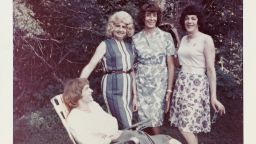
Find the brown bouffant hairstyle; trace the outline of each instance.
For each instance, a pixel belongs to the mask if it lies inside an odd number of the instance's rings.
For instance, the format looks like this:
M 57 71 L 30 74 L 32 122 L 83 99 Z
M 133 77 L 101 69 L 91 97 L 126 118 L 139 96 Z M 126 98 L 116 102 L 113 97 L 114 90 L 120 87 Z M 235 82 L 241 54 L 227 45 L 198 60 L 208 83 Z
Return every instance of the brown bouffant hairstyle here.
M 149 1 L 149 2 L 143 5 L 140 10 L 138 17 L 138 21 L 139 25 L 144 27 L 145 25 L 145 16 L 146 12 L 157 12 L 157 21 L 156 26 L 160 26 L 159 25 L 161 21 L 162 13 L 160 8 L 158 4 L 154 1 Z
M 198 19 L 198 25 L 199 31 L 203 32 L 204 30 L 205 23 L 204 18 L 202 12 L 202 8 L 199 7 L 195 5 L 190 5 L 186 7 L 183 11 L 181 15 L 179 23 L 180 23 L 181 28 L 185 31 L 186 31 L 185 25 L 184 21 L 185 23 L 185 17 L 188 15 L 196 15 Z
M 78 106 L 78 100 L 82 98 L 82 92 L 83 88 L 85 85 L 89 85 L 89 81 L 87 79 L 83 78 L 74 78 L 76 79 L 71 79 L 66 82 L 68 83 L 66 83 L 64 88 L 63 99 L 64 103 L 68 106 L 69 110 L 70 110 Z

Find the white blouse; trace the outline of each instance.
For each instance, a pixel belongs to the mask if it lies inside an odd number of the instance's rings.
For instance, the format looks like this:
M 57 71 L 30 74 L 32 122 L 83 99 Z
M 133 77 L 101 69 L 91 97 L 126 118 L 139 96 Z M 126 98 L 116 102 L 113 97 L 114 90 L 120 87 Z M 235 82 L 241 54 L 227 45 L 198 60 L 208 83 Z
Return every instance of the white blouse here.
M 204 54 L 205 40 L 205 36 L 207 36 L 203 34 L 195 38 L 190 40 L 190 42 L 187 37 L 188 36 L 184 36 L 181 41 L 180 46 L 177 53 L 178 53 L 178 56 L 180 64 L 184 66 L 189 66 L 199 68 L 206 68 L 206 62 Z
M 118 127 L 117 120 L 112 116 L 104 111 L 99 105 L 99 104 L 93 101 L 94 102 L 92 102 L 88 104 L 91 111 L 92 112 L 87 112 L 80 110 L 76 108 L 72 109 L 72 110 L 68 116 L 67 121 L 69 127 L 72 134 L 79 143 L 84 144 L 107 144 L 111 142 L 110 135 L 115 135 L 118 131 Z

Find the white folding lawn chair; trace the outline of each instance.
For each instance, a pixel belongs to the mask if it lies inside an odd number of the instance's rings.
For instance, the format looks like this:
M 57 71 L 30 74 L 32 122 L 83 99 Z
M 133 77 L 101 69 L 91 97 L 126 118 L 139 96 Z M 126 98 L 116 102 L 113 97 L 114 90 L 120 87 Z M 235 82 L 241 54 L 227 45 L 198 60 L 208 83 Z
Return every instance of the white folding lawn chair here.
M 69 111 L 63 100 L 62 95 L 63 94 L 61 94 L 54 96 L 51 100 L 52 105 L 53 103 L 54 108 L 61 120 L 61 121 L 65 128 L 69 136 L 69 137 L 73 143 L 73 144 L 77 144 L 77 143 L 71 133 L 69 129 L 67 124 L 66 119 L 69 113 Z
M 78 144 L 75 140 L 75 139 L 71 133 L 67 124 L 66 119 L 69 113 L 69 111 L 63 100 L 62 94 L 58 94 L 60 95 L 57 95 L 52 98 L 51 99 L 51 103 L 53 104 L 54 108 L 57 113 L 69 136 L 69 137 L 73 143 L 74 144 Z M 141 130 L 147 127 L 147 123 L 151 122 L 149 121 L 151 120 L 149 120 L 145 121 L 139 122 L 135 124 L 128 128 L 126 129 L 131 129 L 135 128 L 137 131 L 140 130 Z

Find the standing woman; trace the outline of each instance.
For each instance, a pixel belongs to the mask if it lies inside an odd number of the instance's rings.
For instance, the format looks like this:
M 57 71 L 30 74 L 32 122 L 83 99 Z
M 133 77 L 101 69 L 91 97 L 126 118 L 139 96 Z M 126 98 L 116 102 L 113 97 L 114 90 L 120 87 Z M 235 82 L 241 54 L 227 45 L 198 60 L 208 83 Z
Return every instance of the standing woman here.
M 105 70 L 105 74 L 102 79 L 102 86 L 103 96 L 109 112 L 118 120 L 119 129 L 123 129 L 131 126 L 132 118 L 132 111 L 136 109 L 136 97 L 132 97 L 132 93 L 136 96 L 135 82 L 133 82 L 134 77 L 133 67 L 134 57 L 132 49 L 131 44 L 124 41 L 124 37 L 131 37 L 134 33 L 134 29 L 133 20 L 131 16 L 127 12 L 123 11 L 119 11 L 110 16 L 107 25 L 106 31 L 106 35 L 108 38 L 100 43 L 95 52 L 95 53 L 90 61 L 83 69 L 80 78 L 88 78 L 91 73 L 98 63 L 102 60 Z
M 211 127 L 210 126 L 210 102 L 215 112 L 219 112 L 220 115 L 225 114 L 225 109 L 223 105 L 217 100 L 216 93 L 216 74 L 214 65 L 215 55 L 215 49 L 212 37 L 202 32 L 202 29 L 204 25 L 203 21 L 203 17 L 200 9 L 193 5 L 190 5 L 184 9 L 181 15 L 180 21 L 181 27 L 188 33 L 182 38 L 180 46 L 178 50 L 178 55 L 179 61 L 182 67 L 175 84 L 173 96 L 170 113 L 170 119 L 171 125 L 178 127 L 180 131 L 185 138 L 188 144 L 198 144 L 198 140 L 196 134 L 200 132 L 210 132 Z
M 159 25 L 161 17 L 161 11 L 158 5 L 154 2 L 150 2 L 143 5 L 140 11 L 139 16 L 139 24 L 143 26 L 143 30 L 133 36 L 133 45 L 135 49 L 136 58 L 138 63 L 136 74 L 136 78 L 138 105 L 138 115 L 140 120 L 142 121 L 150 119 L 152 122 L 148 129 L 146 131 L 150 134 L 159 134 L 160 132 L 159 127 L 163 124 L 163 120 L 164 110 L 168 111 L 168 104 L 166 109 L 165 106 L 166 100 L 169 100 L 172 91 L 172 87 L 174 75 L 174 63 L 173 56 L 175 53 L 175 49 L 172 38 L 171 34 L 163 31 L 157 27 Z

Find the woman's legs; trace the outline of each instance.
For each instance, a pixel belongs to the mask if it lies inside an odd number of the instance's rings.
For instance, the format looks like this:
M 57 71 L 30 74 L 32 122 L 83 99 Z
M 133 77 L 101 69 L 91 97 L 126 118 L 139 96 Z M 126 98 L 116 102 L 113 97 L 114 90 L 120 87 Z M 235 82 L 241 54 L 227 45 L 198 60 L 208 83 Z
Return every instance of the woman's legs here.
M 181 130 L 180 131 L 182 135 L 183 135 L 186 140 L 188 144 L 198 144 L 198 140 L 197 136 L 193 133 L 189 132 L 185 132 Z

